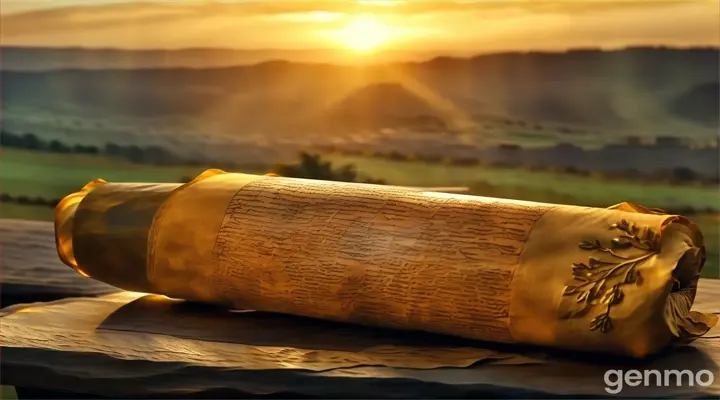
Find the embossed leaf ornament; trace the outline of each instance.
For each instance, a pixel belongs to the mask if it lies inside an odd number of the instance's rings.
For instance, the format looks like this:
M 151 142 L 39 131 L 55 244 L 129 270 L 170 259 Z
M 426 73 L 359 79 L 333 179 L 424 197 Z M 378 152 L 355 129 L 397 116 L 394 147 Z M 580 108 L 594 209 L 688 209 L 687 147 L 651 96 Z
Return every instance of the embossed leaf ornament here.
M 574 296 L 578 307 L 571 312 L 571 316 L 578 315 L 586 311 L 592 306 L 603 305 L 603 312 L 595 316 L 592 320 L 589 327 L 591 331 L 598 330 L 606 334 L 613 328 L 611 313 L 612 307 L 622 302 L 624 295 L 622 289 L 624 285 L 641 283 L 641 276 L 637 266 L 659 252 L 660 236 L 655 232 L 646 226 L 640 227 L 623 219 L 609 228 L 620 232 L 610 242 L 608 247 L 598 240 L 581 242 L 578 248 L 595 253 L 584 263 L 573 263 L 572 268 L 574 280 L 573 284 L 566 286 L 563 291 L 563 296 Z

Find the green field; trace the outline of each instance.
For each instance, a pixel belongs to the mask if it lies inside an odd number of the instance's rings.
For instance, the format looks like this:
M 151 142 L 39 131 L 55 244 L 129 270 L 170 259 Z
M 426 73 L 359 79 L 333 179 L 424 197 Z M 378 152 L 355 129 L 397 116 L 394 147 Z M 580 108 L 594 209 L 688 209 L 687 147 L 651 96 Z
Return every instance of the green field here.
M 4 203 L 0 203 L 0 218 L 21 219 L 28 220 L 53 221 L 54 209 L 55 208 L 43 206 L 29 205 L 24 205 L 2 202 Z
M 494 197 L 501 197 L 543 202 L 586 205 L 604 207 L 626 201 L 657 208 L 674 208 L 688 206 L 698 209 L 717 208 L 720 203 L 720 192 L 717 188 L 652 184 L 624 181 L 611 181 L 567 174 L 474 166 L 450 166 L 410 161 L 394 161 L 369 157 L 353 156 L 328 155 L 324 157 L 336 164 L 354 164 L 362 175 L 384 179 L 390 184 L 413 186 L 465 186 L 471 189 L 472 194 Z
M 92 155 L 62 154 L 11 149 L 3 149 L 0 155 L 0 191 L 15 196 L 38 196 L 49 199 L 61 198 L 80 189 L 87 183 L 100 177 L 108 181 L 155 182 L 161 183 L 179 182 L 182 177 L 193 177 L 208 168 L 179 166 L 167 167 L 135 164 L 125 160 Z

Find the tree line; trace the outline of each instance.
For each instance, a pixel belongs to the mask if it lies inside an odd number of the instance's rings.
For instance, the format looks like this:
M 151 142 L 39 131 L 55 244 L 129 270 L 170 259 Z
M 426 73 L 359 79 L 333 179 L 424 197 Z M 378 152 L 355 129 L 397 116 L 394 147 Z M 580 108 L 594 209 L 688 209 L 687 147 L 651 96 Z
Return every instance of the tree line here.
M 351 164 L 345 164 L 338 167 L 333 166 L 332 162 L 323 160 L 321 155 L 304 152 L 300 152 L 298 161 L 290 164 L 282 163 L 276 164 L 272 171 L 275 174 L 284 177 L 333 181 L 346 182 L 352 182 L 372 184 L 386 184 L 385 180 L 365 177 L 361 177 L 358 172 L 355 165 Z M 185 176 L 180 179 L 180 183 L 186 183 L 192 180 L 192 177 Z
M 499 161 L 487 162 L 478 157 L 447 157 L 431 154 L 405 154 L 396 150 L 387 152 L 379 151 L 366 151 L 336 148 L 329 146 L 322 146 L 317 149 L 325 153 L 376 158 L 399 162 L 420 162 L 428 164 L 437 164 L 451 166 L 474 167 L 484 166 L 493 168 L 514 169 L 523 169 L 536 172 L 550 172 L 612 180 L 642 180 L 652 182 L 676 184 L 677 185 L 698 184 L 716 186 L 720 184 L 720 175 L 706 176 L 688 167 L 677 167 L 665 170 L 659 170 L 652 173 L 644 173 L 636 169 L 613 172 L 605 172 L 584 170 L 571 166 L 561 166 L 525 165 Z M 508 147 L 521 148 L 517 145 L 503 145 Z
M 642 173 L 636 169 L 614 172 L 604 172 L 583 170 L 570 166 L 566 167 L 550 166 L 531 166 L 502 162 L 488 162 L 476 157 L 444 157 L 437 155 L 404 154 L 398 151 L 384 152 L 380 151 L 366 152 L 341 149 L 325 146 L 318 149 L 322 151 L 352 156 L 356 155 L 398 161 L 416 161 L 433 164 L 441 164 L 451 166 L 484 166 L 496 168 L 515 168 L 547 172 L 560 173 L 604 179 L 639 180 L 682 185 L 682 184 L 720 185 L 720 175 L 712 176 L 705 176 L 687 167 L 680 167 L 648 173 Z M 153 145 L 144 147 L 135 145 L 124 146 L 109 142 L 100 147 L 92 145 L 69 145 L 58 140 L 44 141 L 32 133 L 19 134 L 4 131 L 0 132 L 0 143 L 5 147 L 47 152 L 100 155 L 124 159 L 133 163 L 166 166 L 204 166 L 212 164 L 216 168 L 231 170 L 239 168 L 250 169 L 266 169 L 267 165 L 250 165 L 227 162 L 210 162 L 206 160 L 182 158 L 162 147 Z M 289 166 L 275 166 L 284 171 L 279 175 L 296 174 L 320 174 L 315 179 L 322 179 L 329 174 L 328 169 L 318 160 L 307 159 L 305 164 L 293 168 Z M 329 175 L 335 176 L 338 180 L 347 179 L 353 175 L 354 166 L 343 166 L 338 170 Z M 517 145 L 504 145 L 518 147 Z
M 38 151 L 43 151 L 52 153 L 71 154 L 101 155 L 125 159 L 131 162 L 158 165 L 194 165 L 192 160 L 181 159 L 168 150 L 158 146 L 147 146 L 143 147 L 135 145 L 123 146 L 109 141 L 104 146 L 86 145 L 77 144 L 71 145 L 56 139 L 48 141 L 42 139 L 32 133 L 19 134 L 3 131 L 0 134 L 0 142 L 4 147 Z M 195 164 L 203 164 L 205 161 L 195 161 Z

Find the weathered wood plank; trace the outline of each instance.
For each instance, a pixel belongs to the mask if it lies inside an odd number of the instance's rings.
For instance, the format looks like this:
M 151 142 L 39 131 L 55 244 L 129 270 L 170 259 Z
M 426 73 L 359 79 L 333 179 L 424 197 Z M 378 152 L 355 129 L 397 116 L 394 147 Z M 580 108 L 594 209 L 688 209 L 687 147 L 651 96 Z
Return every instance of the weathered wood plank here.
M 84 278 L 62 263 L 58 257 L 55 244 L 53 223 L 47 222 L 5 219 L 0 219 L 0 265 L 2 273 L 0 277 L 2 300 L 2 306 L 7 306 L 12 304 L 61 299 L 66 297 L 91 296 L 110 293 L 119 290 L 103 283 Z
M 433 335 L 365 328 L 296 317 L 250 312 L 234 313 L 153 296 L 125 292 L 92 299 L 69 299 L 39 305 L 11 307 L 0 320 L 3 361 L 3 384 L 46 390 L 63 390 L 117 397 L 174 395 L 180 393 L 190 397 L 220 393 L 225 397 L 238 393 L 262 394 L 285 393 L 316 397 L 462 397 L 488 395 L 494 397 L 607 396 L 603 375 L 608 369 L 707 370 L 720 374 L 720 331 L 717 327 L 705 339 L 642 362 L 616 358 L 486 344 Z M 710 386 L 626 387 L 620 395 L 629 396 L 685 398 L 720 395 L 720 381 Z M 702 280 L 696 305 L 699 311 L 718 311 L 720 307 L 720 281 Z
M 720 331 L 718 327 L 695 343 L 640 363 L 619 359 L 486 344 L 433 335 L 387 331 L 272 314 L 230 312 L 156 297 L 142 297 L 138 294 L 123 293 L 95 298 L 68 299 L 43 304 L 14 306 L 1 311 L 0 340 L 2 347 L 2 384 L 44 391 L 65 391 L 117 397 L 198 396 L 231 397 L 291 393 L 291 397 L 384 397 L 388 398 L 437 397 L 494 397 L 607 396 L 603 376 L 608 369 L 707 369 L 720 375 Z M 7 299 L 29 302 L 76 296 L 94 296 L 116 291 L 112 287 L 79 276 L 59 261 L 55 252 L 52 223 L 0 220 L 3 305 Z M 720 380 L 709 387 L 625 387 L 622 396 L 688 397 L 720 395 Z M 695 310 L 720 312 L 720 280 L 701 280 Z

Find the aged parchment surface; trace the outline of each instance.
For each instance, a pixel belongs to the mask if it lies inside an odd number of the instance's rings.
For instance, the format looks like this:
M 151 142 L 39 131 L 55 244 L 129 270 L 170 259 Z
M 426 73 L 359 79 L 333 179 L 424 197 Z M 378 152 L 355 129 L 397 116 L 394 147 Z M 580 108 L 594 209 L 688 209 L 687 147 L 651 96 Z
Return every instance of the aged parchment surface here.
M 606 351 L 641 357 L 656 352 L 674 340 L 688 341 L 708 331 L 718 318 L 690 311 L 705 253 L 701 233 L 689 220 L 625 204 L 609 209 L 555 205 L 410 190 L 395 187 L 319 181 L 208 171 L 189 184 L 173 189 L 162 185 L 147 188 L 145 208 L 155 210 L 151 223 L 146 218 L 140 226 L 77 223 L 72 235 L 76 254 L 90 254 L 98 242 L 121 237 L 133 245 L 115 253 L 121 266 L 122 260 L 146 260 L 143 267 L 103 269 L 102 257 L 88 258 L 78 269 L 90 276 L 129 290 L 141 283 L 151 292 L 181 299 L 214 303 L 237 309 L 251 309 L 378 326 L 441 333 L 488 341 L 534 344 L 580 350 Z M 94 215 L 93 220 L 102 221 L 103 204 L 117 212 L 118 193 L 131 190 L 132 184 L 107 184 L 84 199 L 75 211 L 57 214 Z M 101 226 L 105 239 L 95 238 L 91 226 Z M 133 230 L 147 240 L 129 240 Z M 161 204 L 156 200 L 171 192 Z
M 550 206 L 481 200 L 467 196 L 445 196 L 369 185 L 315 184 L 311 186 L 301 179 L 265 178 L 246 185 L 231 200 L 215 242 L 213 255 L 220 261 L 216 281 L 225 297 L 245 306 L 292 314 L 404 328 L 429 330 L 495 341 L 510 341 L 507 325 L 512 275 L 532 225 Z

